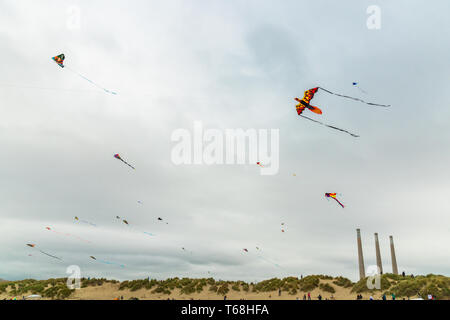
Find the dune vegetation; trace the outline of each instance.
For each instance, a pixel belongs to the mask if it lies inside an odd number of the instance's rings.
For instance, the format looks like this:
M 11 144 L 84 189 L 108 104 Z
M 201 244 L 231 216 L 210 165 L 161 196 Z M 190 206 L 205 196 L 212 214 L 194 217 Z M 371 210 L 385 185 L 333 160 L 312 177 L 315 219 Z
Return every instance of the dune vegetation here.
M 413 277 L 390 274 L 384 274 L 381 278 L 381 290 L 370 290 L 367 286 L 367 278 L 355 283 L 344 277 L 334 277 L 323 275 L 310 275 L 302 278 L 288 277 L 282 279 L 274 278 L 254 283 L 247 283 L 243 281 L 234 281 L 216 280 L 212 278 L 193 279 L 189 278 L 170 278 L 165 280 L 147 279 L 123 281 L 111 280 L 103 278 L 81 279 L 81 289 L 75 290 L 67 287 L 67 278 L 41 280 L 27 279 L 19 281 L 8 281 L 0 283 L 0 298 L 5 299 L 13 297 L 21 297 L 37 293 L 45 299 L 106 299 L 109 295 L 104 295 L 101 291 L 109 291 L 111 296 L 140 296 L 149 299 L 164 299 L 176 297 L 182 299 L 195 297 L 199 299 L 220 299 L 227 295 L 237 298 L 267 299 L 273 296 L 282 299 L 298 299 L 310 293 L 333 299 L 353 299 L 358 294 L 363 294 L 367 297 L 371 295 L 378 298 L 384 294 L 389 297 L 393 293 L 397 298 L 421 297 L 425 299 L 430 294 L 439 299 L 450 299 L 450 278 L 440 275 L 431 275 Z M 93 290 L 90 295 L 84 297 L 82 292 L 89 289 Z

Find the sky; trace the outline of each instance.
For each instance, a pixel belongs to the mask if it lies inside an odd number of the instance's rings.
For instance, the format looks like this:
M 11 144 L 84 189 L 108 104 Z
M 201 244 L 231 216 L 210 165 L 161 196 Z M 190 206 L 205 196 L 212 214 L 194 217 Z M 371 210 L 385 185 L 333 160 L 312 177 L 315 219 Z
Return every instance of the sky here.
M 359 280 L 356 229 L 361 228 L 365 266 L 375 265 L 374 232 L 379 234 L 384 272 L 392 272 L 388 237 L 393 234 L 399 272 L 450 275 L 450 169 L 450 85 L 448 81 L 450 45 L 449 1 L 399 1 L 238 1 L 175 0 L 163 1 L 102 1 L 0 0 L 0 145 L 2 149 L 0 176 L 0 278 L 11 280 L 67 277 L 67 266 L 77 265 L 83 277 L 103 277 L 121 280 L 146 278 L 203 277 L 231 280 L 258 281 L 269 278 L 315 274 L 342 275 L 354 281 Z M 262 175 L 255 163 L 219 165 L 176 165 L 171 158 L 173 132 L 180 128 L 192 132 L 196 120 L 206 129 L 279 130 L 279 171 L 273 175 Z M 361 135 L 358 139 L 296 116 L 294 98 L 317 86 L 377 103 L 392 105 L 388 108 L 374 107 L 319 91 L 312 102 L 324 112 L 319 116 L 310 113 L 305 115 Z M 372 4 L 379 7 L 379 29 L 368 28 Z M 324 192 L 337 192 L 345 208 L 325 199 Z M 64 52 L 66 69 L 59 68 L 50 58 Z M 118 94 L 111 95 L 80 77 L 77 73 Z M 118 153 L 137 170 L 133 170 L 112 157 Z M 42 254 L 40 250 L 63 259 L 58 260 Z M 351 85 L 357 81 L 366 94 Z M 126 219 L 130 225 L 123 224 L 116 216 Z M 75 216 L 96 226 L 74 220 Z

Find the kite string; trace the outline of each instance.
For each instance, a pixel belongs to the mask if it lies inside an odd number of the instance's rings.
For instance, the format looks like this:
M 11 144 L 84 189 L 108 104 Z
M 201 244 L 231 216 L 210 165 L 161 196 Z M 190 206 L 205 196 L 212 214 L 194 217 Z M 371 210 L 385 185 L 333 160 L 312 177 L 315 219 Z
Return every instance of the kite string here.
M 109 90 L 101 86 L 84 76 L 79 73 L 73 69 L 67 66 L 64 67 L 66 68 L 77 75 L 94 85 L 108 93 L 116 95 L 118 93 Z
M 331 94 L 342 97 L 352 99 L 356 101 L 359 101 L 369 105 L 384 107 L 390 107 L 390 105 L 374 104 L 376 103 L 367 102 L 361 99 L 345 95 L 338 94 L 330 91 L 324 88 L 320 87 L 317 87 L 320 89 L 330 94 Z

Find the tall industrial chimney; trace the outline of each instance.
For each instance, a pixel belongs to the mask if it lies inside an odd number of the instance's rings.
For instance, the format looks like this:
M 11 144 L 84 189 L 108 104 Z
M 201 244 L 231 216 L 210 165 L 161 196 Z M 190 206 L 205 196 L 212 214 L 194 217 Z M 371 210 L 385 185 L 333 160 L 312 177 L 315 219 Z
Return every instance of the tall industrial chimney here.
M 363 255 L 361 238 L 360 229 L 356 229 L 357 233 L 357 237 L 358 253 L 359 270 L 360 276 L 360 280 L 365 278 L 365 272 Z
M 379 243 L 378 237 L 378 233 L 375 233 L 374 236 L 375 236 L 375 240 L 376 256 L 377 265 L 379 269 L 380 274 L 383 274 L 383 271 L 381 257 Z
M 389 236 L 390 240 L 391 257 L 392 263 L 392 272 L 397 275 L 398 273 L 397 263 L 396 258 L 395 251 L 394 247 L 393 236 Z

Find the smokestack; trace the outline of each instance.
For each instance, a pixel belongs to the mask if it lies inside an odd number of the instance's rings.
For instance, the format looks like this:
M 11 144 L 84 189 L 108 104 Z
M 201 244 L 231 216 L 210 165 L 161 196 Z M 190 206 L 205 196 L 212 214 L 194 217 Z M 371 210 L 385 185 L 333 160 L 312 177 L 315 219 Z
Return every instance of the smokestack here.
M 392 270 L 393 274 L 394 274 L 398 275 L 398 271 L 396 258 L 395 251 L 394 247 L 393 236 L 389 236 L 390 240 L 391 257 L 392 263 Z
M 380 274 L 383 274 L 383 271 L 381 257 L 379 243 L 378 237 L 378 233 L 375 233 L 374 236 L 375 236 L 375 240 L 376 256 L 377 265 L 379 269 Z
M 357 237 L 358 253 L 359 270 L 360 276 L 360 280 L 364 279 L 365 277 L 365 272 L 363 255 L 361 238 L 360 231 L 360 229 L 356 229 L 357 233 Z

